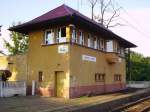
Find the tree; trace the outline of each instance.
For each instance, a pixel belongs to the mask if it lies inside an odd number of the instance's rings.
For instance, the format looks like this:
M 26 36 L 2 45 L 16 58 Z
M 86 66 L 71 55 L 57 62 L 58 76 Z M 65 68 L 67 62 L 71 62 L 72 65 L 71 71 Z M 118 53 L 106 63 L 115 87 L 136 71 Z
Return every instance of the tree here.
M 28 40 L 29 40 L 28 36 L 25 35 L 17 32 L 11 31 L 10 38 L 12 42 L 12 43 L 5 40 L 4 41 L 5 46 L 8 50 L 11 55 L 13 55 L 23 53 L 27 51 L 28 49 Z
M 91 15 L 93 21 L 94 18 L 94 8 L 97 3 L 98 0 L 88 0 L 88 2 L 90 3 L 91 11 Z
M 130 71 L 131 69 L 130 73 L 131 71 L 131 80 L 136 81 L 150 81 L 150 57 L 145 57 L 141 54 L 131 51 L 131 55 L 130 53 L 131 57 L 130 55 L 131 68 Z M 130 78 L 129 74 L 127 74 L 127 80 L 129 80 Z
M 119 7 L 115 6 L 115 4 L 113 0 L 88 0 L 88 3 L 89 1 L 91 8 L 92 12 L 91 16 L 92 14 L 92 19 L 94 18 L 95 20 L 99 22 L 99 23 L 107 28 L 118 26 L 123 25 L 117 22 L 116 23 L 116 19 L 120 16 L 120 11 L 121 7 Z M 99 10 L 97 15 L 94 15 L 94 9 L 96 6 L 96 4 L 98 8 L 99 6 Z

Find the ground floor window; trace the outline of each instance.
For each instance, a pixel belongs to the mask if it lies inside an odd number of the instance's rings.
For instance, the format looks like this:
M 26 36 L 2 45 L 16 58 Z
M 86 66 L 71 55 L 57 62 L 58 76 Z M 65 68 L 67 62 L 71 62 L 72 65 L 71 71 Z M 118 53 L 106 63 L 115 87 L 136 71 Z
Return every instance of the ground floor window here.
M 43 73 L 42 71 L 39 71 L 38 76 L 38 81 L 41 82 L 42 82 L 44 78 Z
M 95 81 L 98 82 L 104 82 L 105 80 L 105 74 L 99 73 L 95 73 Z
M 115 74 L 114 77 L 114 81 L 121 81 L 121 75 L 119 74 Z

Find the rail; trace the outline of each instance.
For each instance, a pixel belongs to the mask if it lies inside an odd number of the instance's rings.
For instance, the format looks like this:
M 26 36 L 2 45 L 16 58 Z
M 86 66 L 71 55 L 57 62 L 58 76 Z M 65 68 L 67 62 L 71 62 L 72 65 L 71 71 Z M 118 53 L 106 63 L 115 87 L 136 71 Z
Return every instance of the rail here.
M 130 112 L 130 111 L 134 112 L 132 111 L 137 112 L 146 112 L 150 110 L 150 96 L 143 98 L 137 101 L 126 104 L 119 107 L 111 111 L 114 112 Z M 136 106 L 137 108 L 138 105 L 140 106 L 136 109 L 136 108 L 131 109 L 133 108 L 132 107 Z M 138 104 L 141 104 L 142 103 L 143 103 L 142 107 L 141 105 Z M 148 104 L 145 103 L 149 102 L 148 103 Z

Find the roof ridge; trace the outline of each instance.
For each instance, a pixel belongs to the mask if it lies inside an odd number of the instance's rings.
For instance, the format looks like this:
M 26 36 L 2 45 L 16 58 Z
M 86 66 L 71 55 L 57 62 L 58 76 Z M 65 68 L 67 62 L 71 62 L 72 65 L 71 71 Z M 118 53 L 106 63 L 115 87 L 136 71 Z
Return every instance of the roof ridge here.
M 67 12 L 72 15 L 72 14 L 75 13 L 70 11 L 68 6 L 64 4 L 63 5 L 64 7 Z

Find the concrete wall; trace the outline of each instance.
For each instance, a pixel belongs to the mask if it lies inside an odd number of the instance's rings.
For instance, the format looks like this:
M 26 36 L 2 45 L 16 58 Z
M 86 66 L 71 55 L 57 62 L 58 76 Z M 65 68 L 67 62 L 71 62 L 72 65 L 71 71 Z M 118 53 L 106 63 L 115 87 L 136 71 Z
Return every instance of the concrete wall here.
M 26 81 L 27 79 L 27 58 L 26 54 L 21 54 L 23 55 L 8 56 L 0 56 L 0 70 L 10 70 L 12 73 L 12 75 L 9 79 L 9 81 Z
M 42 88 L 40 85 L 40 90 L 38 90 L 38 93 L 45 96 L 54 96 L 54 87 L 55 81 L 54 83 L 55 72 L 60 71 L 64 71 L 65 75 L 66 75 L 65 86 L 66 96 L 63 97 L 69 97 L 69 90 L 66 89 L 69 89 L 69 73 L 70 75 L 69 66 L 69 57 L 70 59 L 69 52 L 69 45 L 67 44 L 58 45 L 42 46 L 44 33 L 42 30 L 40 31 L 31 32 L 29 35 L 29 44 L 28 59 L 28 83 L 29 87 L 31 85 L 31 81 L 34 80 L 38 82 L 38 72 L 41 71 L 43 72 L 44 78 L 42 84 Z M 68 52 L 66 53 L 59 53 L 58 51 L 58 47 L 63 45 L 66 46 L 68 46 Z
M 74 97 L 87 94 L 88 93 L 92 93 L 97 94 L 106 92 L 110 92 L 122 89 L 125 87 L 126 80 L 125 75 L 125 59 L 121 58 L 121 62 L 118 62 L 113 64 L 109 64 L 106 59 L 106 53 L 95 50 L 88 48 L 83 47 L 76 45 L 71 45 L 70 50 L 71 51 L 70 56 L 70 73 L 71 77 L 70 86 L 71 84 L 70 92 L 71 90 L 70 96 L 73 97 Z M 96 82 L 95 79 L 95 73 L 105 73 L 106 77 L 104 82 Z M 96 62 L 82 60 L 82 55 L 84 55 L 91 56 L 96 58 Z M 121 81 L 114 81 L 114 74 L 121 74 Z

